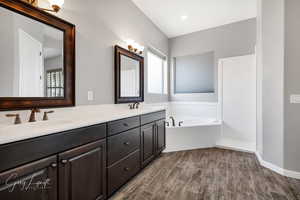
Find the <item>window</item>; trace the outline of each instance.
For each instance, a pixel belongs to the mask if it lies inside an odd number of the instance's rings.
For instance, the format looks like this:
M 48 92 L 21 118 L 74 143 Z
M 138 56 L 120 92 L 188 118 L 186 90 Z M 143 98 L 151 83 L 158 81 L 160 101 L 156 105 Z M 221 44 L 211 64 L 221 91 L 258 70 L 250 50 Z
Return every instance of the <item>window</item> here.
M 184 56 L 180 57 L 176 57 L 174 60 L 175 63 L 174 68 L 174 77 L 175 93 L 179 94 L 194 93 L 214 93 L 214 52 L 209 52 L 200 55 Z
M 47 81 L 46 85 L 47 97 L 63 97 L 64 95 L 64 86 L 63 73 L 62 69 L 56 69 L 54 70 L 48 70 L 47 73 Z
M 168 92 L 167 84 L 168 80 L 168 71 L 166 57 L 160 56 L 150 51 L 149 50 L 147 54 L 148 60 L 148 93 L 157 94 L 167 94 Z

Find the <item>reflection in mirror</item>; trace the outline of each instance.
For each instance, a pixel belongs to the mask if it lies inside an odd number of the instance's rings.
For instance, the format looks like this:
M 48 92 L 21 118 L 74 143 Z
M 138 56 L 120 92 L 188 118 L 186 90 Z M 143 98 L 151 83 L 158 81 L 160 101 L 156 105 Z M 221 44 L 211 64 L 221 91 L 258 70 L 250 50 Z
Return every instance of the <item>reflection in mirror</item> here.
M 0 7 L 0 46 L 2 47 L 0 50 L 0 97 L 64 97 L 64 62 L 63 57 L 64 32 L 60 30 L 13 12 L 7 9 Z
M 121 55 L 121 57 L 120 64 L 121 62 L 120 71 L 121 93 L 121 97 L 139 97 L 140 95 L 140 90 L 139 92 L 140 86 L 140 62 L 138 61 L 123 55 Z

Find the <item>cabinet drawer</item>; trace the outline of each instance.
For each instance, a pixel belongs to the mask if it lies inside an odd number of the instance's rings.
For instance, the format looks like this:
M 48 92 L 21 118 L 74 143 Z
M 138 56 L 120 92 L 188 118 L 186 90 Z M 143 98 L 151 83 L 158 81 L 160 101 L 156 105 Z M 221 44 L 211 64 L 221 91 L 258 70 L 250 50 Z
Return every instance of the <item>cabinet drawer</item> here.
M 138 173 L 140 169 L 140 151 L 138 150 L 136 151 L 125 158 L 123 160 L 108 168 L 108 194 L 109 196 L 125 183 L 132 177 Z
M 120 120 L 108 123 L 108 134 L 109 136 L 114 135 L 121 132 L 126 131 L 133 128 L 140 126 L 140 120 L 139 116 L 135 117 Z
M 108 166 L 112 165 L 112 164 L 128 155 L 130 153 L 140 148 L 140 128 L 135 128 L 137 129 L 130 130 L 114 136 L 108 138 Z
M 141 118 L 141 123 L 142 125 L 150 123 L 158 120 L 163 119 L 166 117 L 166 112 L 164 111 L 160 111 L 162 112 L 158 112 L 142 115 Z

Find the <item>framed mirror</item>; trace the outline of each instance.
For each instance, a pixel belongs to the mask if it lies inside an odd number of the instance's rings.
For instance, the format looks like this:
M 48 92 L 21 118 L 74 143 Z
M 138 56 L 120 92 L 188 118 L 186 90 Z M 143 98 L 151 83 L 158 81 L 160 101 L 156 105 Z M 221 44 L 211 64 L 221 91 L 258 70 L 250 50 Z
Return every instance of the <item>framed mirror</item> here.
M 21 1 L 15 0 L 0 0 L 0 31 L 1 35 L 0 40 L 0 46 L 6 48 L 1 48 L 0 57 L 0 110 L 10 110 L 34 108 L 75 106 L 75 26 L 72 24 Z
M 118 104 L 123 103 L 140 102 L 144 102 L 144 58 L 134 53 L 122 48 L 118 46 L 115 46 L 115 103 Z

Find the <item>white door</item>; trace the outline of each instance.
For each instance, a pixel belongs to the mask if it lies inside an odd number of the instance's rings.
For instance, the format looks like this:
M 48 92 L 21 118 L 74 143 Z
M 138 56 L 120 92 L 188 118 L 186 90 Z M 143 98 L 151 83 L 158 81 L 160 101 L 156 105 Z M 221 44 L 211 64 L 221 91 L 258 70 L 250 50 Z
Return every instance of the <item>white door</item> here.
M 24 31 L 19 28 L 19 71 L 20 69 L 19 78 L 19 97 L 44 97 L 44 72 L 42 52 L 42 44 L 37 40 Z
M 220 62 L 219 70 L 220 92 L 220 98 L 222 106 L 222 116 L 223 120 L 222 135 L 222 140 L 233 141 L 231 145 L 243 146 L 247 149 L 251 150 L 255 150 L 256 142 L 256 60 L 255 55 L 244 56 L 222 59 Z

